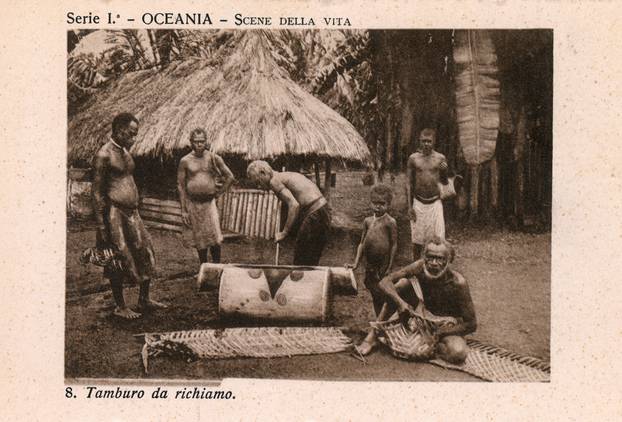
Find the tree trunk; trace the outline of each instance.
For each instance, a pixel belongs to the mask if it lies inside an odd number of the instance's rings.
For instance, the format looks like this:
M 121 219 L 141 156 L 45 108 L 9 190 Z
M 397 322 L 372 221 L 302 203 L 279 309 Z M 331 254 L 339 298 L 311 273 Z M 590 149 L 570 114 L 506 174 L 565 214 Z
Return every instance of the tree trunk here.
M 324 191 L 324 196 L 328 202 L 329 200 L 330 202 L 330 196 L 331 180 L 332 174 L 331 165 L 331 161 L 328 157 L 325 161 L 325 170 Z
M 389 113 L 386 120 L 386 124 L 385 131 L 386 135 L 385 163 L 384 167 L 390 171 L 393 170 L 394 153 L 394 141 L 393 122 L 392 113 Z
M 472 220 L 478 216 L 479 208 L 479 181 L 480 165 L 476 165 L 472 166 L 469 166 L 470 174 L 470 214 Z
M 516 185 L 514 201 L 514 212 L 518 220 L 519 225 L 522 226 L 524 217 L 524 190 L 525 186 L 524 163 L 524 150 L 526 142 L 526 121 L 525 108 L 521 108 L 518 120 L 517 127 L 516 141 L 514 149 L 515 167 L 515 183 Z
M 405 100 L 402 105 L 401 121 L 400 142 L 397 160 L 398 168 L 401 169 L 407 158 L 410 144 L 413 137 L 414 121 L 414 114 L 409 100 Z
M 483 219 L 488 220 L 490 216 L 491 207 L 490 204 L 491 176 L 490 161 L 481 165 L 480 164 L 480 169 L 479 184 L 480 182 L 479 190 L 478 213 Z
M 496 156 L 490 161 L 490 205 L 492 212 L 496 215 L 498 210 L 499 200 L 499 168 L 498 168 Z
M 317 186 L 320 187 L 321 185 L 320 170 L 319 165 L 319 161 L 315 161 L 314 164 L 315 181 Z

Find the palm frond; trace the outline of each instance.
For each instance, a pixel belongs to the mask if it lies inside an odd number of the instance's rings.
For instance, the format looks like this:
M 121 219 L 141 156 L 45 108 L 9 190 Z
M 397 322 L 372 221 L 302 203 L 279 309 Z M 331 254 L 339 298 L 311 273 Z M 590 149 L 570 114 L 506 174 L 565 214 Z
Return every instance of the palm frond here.
M 488 31 L 458 30 L 455 34 L 455 42 L 453 51 L 454 61 L 456 68 L 456 108 L 460 142 L 466 162 L 471 165 L 476 165 L 491 159 L 494 154 L 499 127 L 500 99 L 500 86 L 497 76 L 497 58 L 492 40 Z

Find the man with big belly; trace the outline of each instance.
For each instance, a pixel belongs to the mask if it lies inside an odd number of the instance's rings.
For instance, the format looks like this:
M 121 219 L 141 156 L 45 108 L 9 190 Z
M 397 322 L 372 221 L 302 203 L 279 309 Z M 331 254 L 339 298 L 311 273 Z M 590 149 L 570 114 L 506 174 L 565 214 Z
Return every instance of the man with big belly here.
M 139 311 L 151 308 L 162 308 L 166 306 L 149 298 L 149 291 L 151 278 L 155 268 L 155 257 L 150 237 L 145 229 L 138 211 L 139 199 L 138 190 L 133 177 L 135 163 L 129 151 L 138 132 L 138 120 L 131 113 L 121 113 L 114 118 L 112 124 L 112 138 L 100 148 L 95 157 L 94 164 L 93 199 L 97 226 L 97 239 L 98 247 L 105 248 L 111 247 L 120 257 L 122 264 L 120 268 L 111 264 L 104 267 L 104 277 L 109 278 L 116 307 L 113 314 L 131 320 L 137 318 L 141 315 L 126 306 L 123 294 L 123 282 L 128 281 L 140 285 L 138 304 Z
M 208 248 L 211 253 L 213 262 L 220 262 L 222 237 L 218 212 L 215 199 L 221 194 L 225 192 L 234 180 L 233 175 L 220 156 L 208 151 L 206 131 L 197 127 L 190 135 L 190 142 L 192 151 L 181 159 L 177 175 L 183 223 L 192 230 L 194 245 L 197 250 L 200 262 L 204 263 L 208 261 Z

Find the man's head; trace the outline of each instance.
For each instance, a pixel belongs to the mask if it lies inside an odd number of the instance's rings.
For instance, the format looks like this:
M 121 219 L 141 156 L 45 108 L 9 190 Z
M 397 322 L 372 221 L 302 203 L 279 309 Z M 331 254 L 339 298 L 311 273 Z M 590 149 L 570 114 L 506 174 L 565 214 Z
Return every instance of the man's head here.
M 251 182 L 261 188 L 266 190 L 270 188 L 270 181 L 273 175 L 273 170 L 267 162 L 260 160 L 252 161 L 247 168 L 247 175 Z
M 445 240 L 437 237 L 426 243 L 423 254 L 424 264 L 424 271 L 427 278 L 432 280 L 439 279 L 446 273 L 449 268 L 449 264 L 454 260 L 455 252 L 451 244 Z
M 115 116 L 112 122 L 112 136 L 114 140 L 122 146 L 128 149 L 133 145 L 135 138 L 138 133 L 138 119 L 133 114 L 124 112 Z
M 193 150 L 196 155 L 201 156 L 205 150 L 209 150 L 209 146 L 207 143 L 207 135 L 205 130 L 201 128 L 196 128 L 191 132 L 190 137 L 190 143 Z
M 376 184 L 371 188 L 370 198 L 374 214 L 378 217 L 384 215 L 387 211 L 391 203 L 393 196 L 392 190 L 389 186 L 382 184 Z
M 419 140 L 421 147 L 422 153 L 426 155 L 430 154 L 432 151 L 436 141 L 436 131 L 430 128 L 426 128 L 421 131 L 419 138 Z

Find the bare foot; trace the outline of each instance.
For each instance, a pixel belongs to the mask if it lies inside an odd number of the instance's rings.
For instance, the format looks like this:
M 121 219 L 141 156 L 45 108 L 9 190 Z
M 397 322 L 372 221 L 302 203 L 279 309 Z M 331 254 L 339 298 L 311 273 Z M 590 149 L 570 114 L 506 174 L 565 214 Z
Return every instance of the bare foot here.
M 145 301 L 140 301 L 137 306 L 139 310 L 145 311 L 146 310 L 150 310 L 165 309 L 169 306 L 165 304 L 151 299 L 149 299 Z
M 366 339 L 360 344 L 361 345 L 355 346 L 356 351 L 362 355 L 363 356 L 369 355 L 373 350 L 377 344 L 377 341 L 375 341 L 371 342 Z
M 113 314 L 125 319 L 135 319 L 139 318 L 142 314 L 132 311 L 130 308 L 126 307 L 120 308 L 122 307 L 116 307 L 114 311 L 113 310 Z

